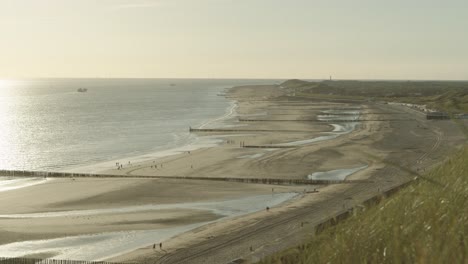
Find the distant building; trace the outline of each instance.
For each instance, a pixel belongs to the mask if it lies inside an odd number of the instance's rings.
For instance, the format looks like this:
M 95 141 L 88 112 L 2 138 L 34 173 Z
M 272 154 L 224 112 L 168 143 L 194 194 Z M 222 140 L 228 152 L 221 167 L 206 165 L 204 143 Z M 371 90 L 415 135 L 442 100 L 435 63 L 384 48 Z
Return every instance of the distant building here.
M 445 120 L 450 119 L 450 117 L 447 113 L 443 112 L 430 112 L 426 114 L 426 118 L 429 120 Z

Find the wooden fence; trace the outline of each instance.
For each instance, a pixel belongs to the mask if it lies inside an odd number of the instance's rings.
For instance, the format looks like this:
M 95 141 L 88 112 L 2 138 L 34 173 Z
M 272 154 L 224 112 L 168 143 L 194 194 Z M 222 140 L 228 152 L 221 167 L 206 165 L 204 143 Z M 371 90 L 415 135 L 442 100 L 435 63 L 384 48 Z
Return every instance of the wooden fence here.
M 245 177 L 246 178 L 233 177 L 207 177 L 185 176 L 160 176 L 138 175 L 123 175 L 101 174 L 72 173 L 60 172 L 30 171 L 6 170 L 0 170 L 0 176 L 9 177 L 33 177 L 56 178 L 127 178 L 160 179 L 183 180 L 194 180 L 217 181 L 221 181 L 247 183 L 277 185 L 319 185 L 338 184 L 361 183 L 368 183 L 373 181 L 365 180 L 321 180 L 299 179 L 275 178 L 251 178 Z
M 123 264 L 125 263 L 106 262 L 100 261 L 94 262 L 96 261 L 87 261 L 67 260 L 45 259 L 23 258 L 8 258 L 0 257 L 0 264 Z

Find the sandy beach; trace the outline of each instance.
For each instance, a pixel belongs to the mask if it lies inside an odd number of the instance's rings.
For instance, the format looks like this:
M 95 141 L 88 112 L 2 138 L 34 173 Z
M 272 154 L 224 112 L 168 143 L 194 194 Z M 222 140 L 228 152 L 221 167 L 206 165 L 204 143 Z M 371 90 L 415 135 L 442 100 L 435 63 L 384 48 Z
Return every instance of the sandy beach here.
M 217 147 L 187 152 L 164 158 L 127 166 L 125 161 L 123 170 L 112 169 L 104 172 L 111 174 L 134 175 L 187 176 L 220 177 L 289 178 L 303 179 L 312 172 L 345 168 L 366 164 L 366 161 L 355 155 L 348 155 L 344 153 L 356 151 L 352 147 L 335 149 L 330 146 L 340 146 L 351 137 L 359 136 L 364 137 L 372 134 L 372 129 L 379 124 L 366 123 L 366 129 L 360 129 L 341 135 L 333 140 L 326 140 L 317 144 L 300 144 L 297 148 L 275 149 L 276 144 L 296 142 L 317 138 L 328 133 L 333 133 L 334 127 L 329 123 L 311 122 L 325 109 L 343 108 L 350 104 L 318 103 L 308 104 L 277 100 L 268 100 L 268 98 L 283 95 L 284 91 L 276 86 L 258 86 L 256 87 L 240 87 L 230 90 L 229 98 L 236 100 L 238 116 L 234 117 L 228 129 L 235 128 L 241 130 L 236 132 L 197 132 L 199 136 L 219 137 L 224 141 Z M 251 119 L 272 120 L 272 122 L 239 122 L 238 119 L 247 117 Z M 272 146 L 266 149 L 248 148 L 242 148 L 240 144 L 258 146 Z M 364 107 L 360 112 L 364 113 L 368 111 Z M 267 132 L 256 132 L 260 130 L 270 130 Z M 267 115 L 258 116 L 263 113 Z
M 410 123 L 404 120 L 392 122 L 385 121 L 385 113 L 392 111 L 401 113 L 405 110 L 382 105 L 347 102 L 325 102 L 288 96 L 288 91 L 277 85 L 265 86 L 246 86 L 230 89 L 226 96 L 236 102 L 235 114 L 223 121 L 224 126 L 206 125 L 202 129 L 219 129 L 215 131 L 194 131 L 200 137 L 217 138 L 219 145 L 193 150 L 182 150 L 174 155 L 142 161 L 122 160 L 123 168 L 109 167 L 103 174 L 121 175 L 121 178 L 77 178 L 47 179 L 35 185 L 0 192 L 0 256 L 42 256 L 91 260 L 105 259 L 139 263 L 150 262 L 163 258 L 170 263 L 183 263 L 190 259 L 192 263 L 217 263 L 241 257 L 249 261 L 257 260 L 262 255 L 295 243 L 311 232 L 313 226 L 359 202 L 411 179 L 408 173 L 395 174 L 388 161 L 396 159 L 401 166 L 409 166 L 415 170 L 426 167 L 431 161 L 450 151 L 458 138 L 453 136 L 446 145 L 434 148 L 436 131 L 450 130 L 449 126 L 433 128 L 422 119 Z M 371 181 L 367 184 L 349 184 L 297 186 L 235 183 L 222 181 L 209 181 L 213 177 L 297 179 L 316 177 Z M 83 254 L 76 251 L 77 246 L 95 245 L 94 239 L 115 245 L 114 250 Z M 271 230 L 258 233 L 255 241 L 247 242 L 237 239 L 236 247 L 223 240 L 239 237 L 250 238 L 241 232 L 258 229 L 260 222 L 264 226 L 272 225 Z M 196 244 L 205 247 L 213 246 L 209 258 L 205 255 L 195 255 L 189 251 L 197 249 Z M 192 180 L 170 179 L 175 176 L 207 177 L 207 180 Z M 164 179 L 146 179 L 124 178 L 130 176 L 164 176 Z M 274 224 L 288 215 L 298 215 L 293 221 L 286 221 L 282 224 Z M 337 113 L 338 119 L 355 118 L 342 123 L 334 122 L 330 113 Z M 303 227 L 305 221 L 311 229 L 304 233 L 297 229 L 298 222 Z M 153 244 L 164 243 L 163 249 L 153 249 Z M 287 230 L 288 236 L 281 238 L 279 230 Z M 251 243 L 255 243 L 255 250 L 245 250 Z M 34 248 L 31 252 L 23 251 L 25 247 Z M 394 143 L 394 139 L 402 137 L 399 144 Z M 417 143 L 423 147 L 412 148 Z M 278 233 L 276 238 L 270 231 Z

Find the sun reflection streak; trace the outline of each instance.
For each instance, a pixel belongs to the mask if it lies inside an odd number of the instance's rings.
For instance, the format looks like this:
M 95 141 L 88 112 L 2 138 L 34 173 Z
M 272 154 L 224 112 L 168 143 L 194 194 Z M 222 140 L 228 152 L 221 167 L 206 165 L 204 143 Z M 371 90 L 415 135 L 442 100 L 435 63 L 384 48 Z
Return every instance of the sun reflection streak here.
M 0 169 L 11 169 L 16 156 L 17 151 L 15 141 L 16 143 L 15 133 L 16 135 L 15 118 L 15 96 L 14 82 L 9 80 L 4 80 L 0 79 Z
M 10 91 L 17 82 L 17 80 L 5 79 L 0 79 L 0 88 L 3 92 L 3 90 L 8 90 Z M 3 96 L 3 93 L 0 95 Z

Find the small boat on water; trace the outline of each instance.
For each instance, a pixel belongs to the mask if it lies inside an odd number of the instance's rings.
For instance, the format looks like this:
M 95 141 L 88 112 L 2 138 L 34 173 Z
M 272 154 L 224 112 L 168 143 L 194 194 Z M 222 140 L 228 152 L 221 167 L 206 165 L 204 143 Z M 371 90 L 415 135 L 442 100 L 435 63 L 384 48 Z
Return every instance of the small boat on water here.
M 171 88 L 172 87 L 176 86 L 176 84 L 174 83 L 170 83 Z
M 77 88 L 77 92 L 82 92 L 80 93 L 87 92 L 88 89 L 86 88 L 79 88 L 78 90 Z

